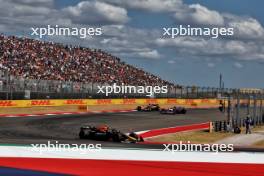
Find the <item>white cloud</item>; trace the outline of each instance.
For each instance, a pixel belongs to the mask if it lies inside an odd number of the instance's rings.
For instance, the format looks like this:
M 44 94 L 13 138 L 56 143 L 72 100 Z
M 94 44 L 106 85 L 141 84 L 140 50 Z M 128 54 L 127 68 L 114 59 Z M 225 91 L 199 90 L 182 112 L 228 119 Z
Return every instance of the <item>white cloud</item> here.
M 192 4 L 190 5 L 184 4 L 182 0 L 132 0 L 134 1 L 128 0 L 100 0 L 102 1 L 115 4 L 126 8 L 137 9 L 153 12 L 161 12 L 174 13 L 173 17 L 179 21 L 190 24 L 192 23 L 197 24 L 223 25 L 224 24 L 224 20 L 220 13 L 216 11 L 212 10 L 210 10 L 207 8 L 198 4 Z
M 159 59 L 161 57 L 158 51 L 156 50 L 152 50 L 150 51 L 140 52 L 139 51 L 138 56 L 142 58 L 153 59 Z
M 176 63 L 175 60 L 169 60 L 168 63 L 171 64 L 175 64 Z
M 42 15 L 47 15 L 51 13 L 53 11 L 49 8 L 45 7 L 34 7 L 26 5 L 21 5 L 13 7 L 13 14 L 14 16 L 18 16 L 18 17 L 22 15 L 25 16 Z
M 219 12 L 207 9 L 207 8 L 198 4 L 193 4 L 188 6 L 187 7 L 186 5 L 184 9 L 180 9 L 175 12 L 174 17 L 176 19 L 182 22 L 190 24 L 209 25 L 223 25 L 224 23 L 224 19 Z
M 115 24 L 124 23 L 129 20 L 126 9 L 101 2 L 93 1 L 84 1 L 79 3 L 74 6 L 69 6 L 62 9 L 56 9 L 53 0 L 35 0 L 37 1 L 29 0 L 12 0 L 8 1 L 0 0 L 0 24 L 2 25 L 0 32 L 5 33 L 19 33 L 23 31 L 24 34 L 30 34 L 30 27 L 38 27 L 50 25 L 56 25 L 72 27 L 74 24 L 74 27 L 90 27 L 95 24 L 102 25 L 108 25 Z
M 118 5 L 126 8 L 137 9 L 145 10 L 155 12 L 172 12 L 176 10 L 181 8 L 183 4 L 182 5 L 182 0 L 99 0 L 106 2 Z
M 154 59 L 158 59 L 162 57 L 162 56 L 159 52 L 154 46 L 154 40 L 158 34 L 157 35 L 158 32 L 154 30 L 149 30 L 134 28 L 123 25 L 108 25 L 103 27 L 104 34 L 103 35 L 98 46 L 102 48 L 107 48 L 108 51 L 113 54 L 124 58 L 137 58 Z
M 255 60 L 260 60 L 264 61 L 264 48 L 262 42 L 252 41 L 227 40 L 218 40 L 214 39 L 208 40 L 198 37 L 177 37 L 173 39 L 158 39 L 154 42 L 158 47 L 169 48 L 173 49 L 175 53 L 179 56 L 197 57 L 204 58 L 209 58 L 216 59 L 221 58 L 226 59 L 224 58 L 230 59 L 250 61 Z
M 98 24 L 96 25 L 103 24 L 120 24 L 125 23 L 129 20 L 126 9 L 112 5 L 103 2 L 91 1 L 83 1 L 74 6 L 67 7 L 61 11 L 64 13 L 62 14 L 69 18 L 75 23 L 84 24 Z
M 19 17 L 18 18 L 31 15 L 31 16 L 36 15 L 36 16 L 41 15 L 47 15 L 51 13 L 52 7 L 52 0 L 51 2 L 50 0 L 51 4 L 44 5 L 41 1 L 39 5 L 38 2 L 34 2 L 33 4 L 20 2 L 21 1 L 14 1 L 16 0 L 8 1 L 0 0 L 0 5 L 1 3 L 0 10 L 0 14 L 2 18 L 4 17 L 8 17 L 12 18 L 10 19 Z
M 232 27 L 234 28 L 236 37 L 242 39 L 255 39 L 253 40 L 260 39 L 264 39 L 264 31 L 263 27 L 257 20 L 250 17 L 240 17 L 232 15 L 226 15 L 225 17 L 227 22 L 227 26 Z
M 237 62 L 236 62 L 232 65 L 235 65 L 233 66 L 240 69 L 244 67 L 241 63 Z
M 9 0 L 9 1 L 14 3 L 17 4 L 22 4 L 32 6 L 39 6 L 44 7 L 42 6 L 48 7 L 52 7 L 54 4 L 54 0 Z
M 45 0 L 38 0 L 33 2 L 32 0 L 24 0 L 20 1 L 16 0 L 12 0 L 8 1 L 0 0 L 0 23 L 4 26 L 0 28 L 0 32 L 3 33 L 13 33 L 18 34 L 16 33 L 25 34 L 29 34 L 31 26 L 32 27 L 36 27 L 36 26 L 40 27 L 40 26 L 49 24 L 53 25 L 56 22 L 60 22 L 62 18 L 58 18 L 57 14 L 57 10 L 53 7 L 53 1 L 51 0 L 43 1 Z M 63 24 L 65 24 L 66 20 L 63 20 Z
M 215 66 L 215 64 L 213 63 L 207 63 L 207 66 L 210 68 L 214 68 Z
M 74 38 L 61 40 L 61 42 L 72 42 L 72 44 L 85 44 L 90 47 L 103 48 L 115 55 L 127 57 L 156 58 L 162 58 L 166 54 L 161 52 L 163 48 L 170 49 L 175 52 L 176 57 L 189 58 L 195 57 L 216 59 L 221 58 L 227 58 L 237 60 L 244 60 L 248 61 L 255 60 L 259 60 L 264 61 L 264 30 L 260 22 L 253 18 L 217 12 L 198 4 L 191 4 L 193 5 L 184 4 L 182 0 L 136 0 L 132 1 L 126 0 L 110 0 L 90 1 L 83 1 L 75 5 L 66 7 L 63 9 L 55 9 L 53 0 L 12 0 L 8 1 L 0 0 L 0 32 L 17 33 L 28 30 L 33 27 L 50 24 L 52 25 L 56 24 L 68 26 L 82 27 L 95 24 L 102 24 L 103 28 L 103 35 L 92 40 L 94 42 L 88 42 Z M 160 30 L 152 29 L 141 29 L 129 27 L 127 23 L 129 19 L 127 9 L 137 9 L 149 11 L 152 13 L 167 13 L 168 17 L 172 17 L 178 22 L 191 23 L 204 26 L 218 25 L 235 28 L 235 36 L 228 38 L 214 39 L 210 40 L 202 37 L 177 37 L 174 39 L 168 39 L 160 38 L 162 34 Z
M 215 10 L 208 9 L 208 8 L 199 4 L 184 4 L 182 0 L 133 0 L 135 1 L 127 0 L 99 0 L 106 2 L 118 5 L 122 7 L 127 8 L 138 9 L 156 13 L 164 12 L 171 13 L 175 20 L 179 23 L 194 25 L 210 26 L 214 25 L 219 26 L 234 27 L 235 31 L 235 37 L 241 39 L 239 40 L 246 39 L 260 39 L 264 40 L 264 30 L 261 24 L 255 19 L 250 17 L 240 16 L 232 14 L 225 13 L 221 13 Z

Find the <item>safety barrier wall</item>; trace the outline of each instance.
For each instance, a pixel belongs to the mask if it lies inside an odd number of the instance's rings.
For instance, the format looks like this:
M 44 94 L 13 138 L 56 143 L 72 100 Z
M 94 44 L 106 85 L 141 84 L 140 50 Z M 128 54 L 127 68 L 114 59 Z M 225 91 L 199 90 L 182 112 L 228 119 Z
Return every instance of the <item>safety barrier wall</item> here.
M 240 105 L 241 107 L 245 106 L 244 107 L 248 105 L 249 104 L 250 106 L 254 106 L 254 99 L 249 99 L 251 100 L 245 99 L 240 99 Z M 234 107 L 237 103 L 237 100 L 236 99 L 232 99 L 234 100 L 231 100 L 231 103 Z M 261 100 L 256 100 L 256 104 L 257 106 L 261 106 Z M 222 103 L 224 103 L 227 108 L 228 105 L 228 100 L 223 100 Z M 264 100 L 262 100 L 262 104 L 264 105 Z
M 63 100 L 59 99 L 51 99 L 49 100 L 0 100 L 0 106 L 1 108 L 6 107 L 15 107 L 13 108 L 22 107 L 20 108 L 27 107 L 43 107 L 62 106 L 77 105 L 75 106 L 84 105 L 90 106 L 97 105 L 138 105 L 143 104 L 141 105 L 148 104 L 158 104 L 162 105 L 171 104 L 186 106 L 216 106 L 216 108 L 219 104 L 219 100 L 215 99 L 67 99 Z

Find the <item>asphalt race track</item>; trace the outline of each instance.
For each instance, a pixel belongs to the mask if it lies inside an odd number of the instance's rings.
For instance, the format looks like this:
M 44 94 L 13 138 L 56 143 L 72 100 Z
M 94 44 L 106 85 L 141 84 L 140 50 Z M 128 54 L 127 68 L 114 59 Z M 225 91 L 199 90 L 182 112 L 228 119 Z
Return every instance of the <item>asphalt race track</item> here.
M 104 146 L 111 147 L 120 147 L 127 146 L 127 144 L 120 144 L 107 142 L 84 140 L 78 139 L 79 127 L 87 125 L 95 125 L 106 124 L 123 132 L 136 131 L 141 131 L 160 128 L 178 126 L 225 119 L 225 116 L 216 109 L 189 109 L 186 115 L 163 115 L 158 112 L 140 112 L 118 113 L 99 114 L 81 115 L 71 115 L 51 116 L 29 117 L 20 117 L 0 118 L 0 143 L 5 144 L 26 144 L 47 143 L 48 140 L 53 141 L 58 141 L 61 143 L 77 144 L 86 143 L 100 143 Z

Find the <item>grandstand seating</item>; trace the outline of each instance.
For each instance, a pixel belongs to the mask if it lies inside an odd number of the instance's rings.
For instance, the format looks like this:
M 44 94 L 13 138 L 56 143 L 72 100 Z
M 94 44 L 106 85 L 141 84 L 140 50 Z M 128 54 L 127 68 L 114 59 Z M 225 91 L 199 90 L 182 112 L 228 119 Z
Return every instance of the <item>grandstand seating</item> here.
M 130 65 L 123 62 L 118 58 L 99 49 L 93 49 L 76 46 L 72 46 L 26 38 L 22 38 L 11 36 L 0 35 L 0 69 L 8 72 L 10 75 L 17 76 L 27 79 L 42 80 L 51 80 L 93 83 L 111 84 L 115 83 L 119 84 L 123 83 L 127 85 L 171 85 L 169 82 L 165 81 L 158 77 L 143 70 Z

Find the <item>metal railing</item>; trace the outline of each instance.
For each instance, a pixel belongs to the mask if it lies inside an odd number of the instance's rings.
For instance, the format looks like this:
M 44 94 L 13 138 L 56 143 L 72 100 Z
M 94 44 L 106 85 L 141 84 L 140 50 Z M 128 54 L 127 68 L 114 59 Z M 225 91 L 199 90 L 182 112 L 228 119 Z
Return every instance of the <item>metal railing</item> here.
M 101 84 L 90 82 L 83 83 L 79 82 L 70 82 L 51 80 L 43 80 L 27 79 L 20 77 L 16 77 L 9 74 L 0 70 L 0 99 L 4 100 L 15 99 L 46 99 L 50 98 L 63 99 L 92 98 L 146 98 L 146 94 L 140 94 L 136 93 L 130 94 L 109 94 L 109 96 L 105 96 L 104 94 L 99 94 L 97 93 L 99 89 L 98 86 L 106 85 L 108 84 Z M 155 94 L 154 96 L 157 98 L 216 98 L 220 96 L 225 97 L 232 95 L 233 96 L 237 94 L 241 97 L 255 94 L 261 92 L 252 91 L 244 92 L 246 91 L 241 92 L 237 89 L 223 89 L 210 87 L 206 87 L 184 86 L 174 85 L 176 86 L 168 86 L 168 93 L 164 94 Z

